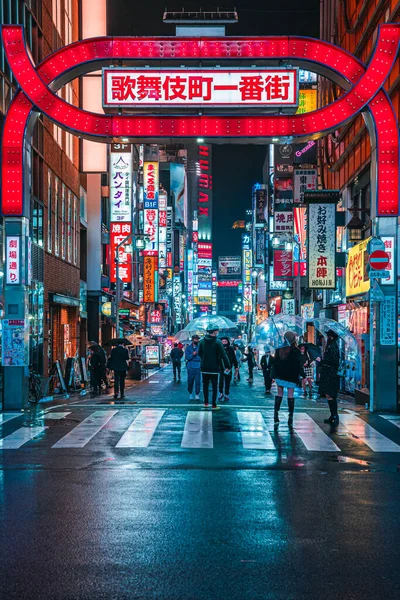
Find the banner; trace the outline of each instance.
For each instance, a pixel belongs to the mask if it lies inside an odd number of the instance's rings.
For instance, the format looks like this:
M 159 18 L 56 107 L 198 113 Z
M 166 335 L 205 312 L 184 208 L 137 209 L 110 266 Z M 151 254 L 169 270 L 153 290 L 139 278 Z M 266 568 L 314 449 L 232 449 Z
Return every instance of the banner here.
M 212 193 L 213 188 L 212 169 L 212 146 L 199 144 L 197 151 L 197 184 L 198 204 L 197 208 L 198 218 L 198 240 L 211 240 L 212 234 Z
M 253 186 L 253 207 L 254 223 L 256 227 L 259 225 L 263 226 L 268 224 L 268 208 L 267 185 L 257 184 Z
M 346 268 L 346 296 L 352 296 L 364 294 L 370 290 L 370 282 L 367 271 L 368 259 L 367 247 L 370 239 L 369 238 L 354 246 L 348 250 L 348 260 Z
M 308 278 L 308 287 L 311 289 L 335 289 L 336 285 L 336 200 L 329 203 L 318 203 L 310 202 L 308 205 L 308 260 L 307 264 Z
M 174 275 L 173 280 L 173 305 L 175 317 L 174 321 L 176 325 L 182 325 L 182 287 L 180 277 L 180 275 Z
M 279 210 L 274 210 L 274 232 L 279 233 L 286 232 L 293 233 L 293 211 Z
M 254 253 L 254 266 L 259 267 L 264 267 L 265 261 L 265 239 L 266 235 L 264 229 L 265 228 L 255 228 L 254 231 L 255 244 Z
M 185 173 L 185 168 L 183 164 L 177 163 L 170 163 L 170 189 L 172 197 L 172 202 L 175 209 L 175 224 L 186 224 L 186 217 L 185 213 L 186 209 Z
M 132 171 L 133 167 L 132 148 L 130 144 L 111 144 L 110 161 L 110 222 L 131 222 L 132 218 Z
M 143 173 L 143 193 L 144 209 L 158 209 L 159 185 L 159 163 L 155 161 L 149 162 L 144 162 Z
M 110 256 L 109 260 L 111 268 L 110 269 L 110 283 L 116 283 L 116 264 L 115 262 L 117 246 L 132 232 L 132 226 L 131 222 L 118 222 L 116 223 L 110 223 Z M 125 252 L 125 245 L 119 248 L 118 256 L 119 260 L 119 277 L 123 283 L 130 283 L 132 280 L 132 254 Z M 130 245 L 130 240 L 126 243 Z
M 6 254 L 6 285 L 19 285 L 21 282 L 21 265 L 20 256 L 21 236 L 6 236 L 6 246 L 5 250 Z

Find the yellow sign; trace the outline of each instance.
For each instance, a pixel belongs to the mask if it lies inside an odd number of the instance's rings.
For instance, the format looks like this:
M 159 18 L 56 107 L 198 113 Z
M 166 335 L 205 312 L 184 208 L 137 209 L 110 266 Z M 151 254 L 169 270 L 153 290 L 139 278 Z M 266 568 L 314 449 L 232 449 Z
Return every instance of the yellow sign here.
M 317 110 L 317 90 L 313 89 L 300 89 L 299 92 L 299 98 L 298 109 L 296 114 L 302 114 Z
M 101 311 L 103 314 L 104 315 L 108 317 L 111 317 L 112 313 L 112 303 L 110 302 L 106 302 L 102 304 Z
M 370 287 L 370 281 L 366 270 L 368 262 L 367 245 L 371 238 L 369 238 L 349 249 L 348 256 L 348 261 L 346 269 L 346 296 L 353 296 L 363 294 L 369 291 Z

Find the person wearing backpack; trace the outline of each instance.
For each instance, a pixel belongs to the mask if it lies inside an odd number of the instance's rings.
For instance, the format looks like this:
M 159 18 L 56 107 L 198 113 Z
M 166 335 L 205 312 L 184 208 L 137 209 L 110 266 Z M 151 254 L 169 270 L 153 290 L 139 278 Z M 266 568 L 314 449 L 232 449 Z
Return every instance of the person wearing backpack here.
M 218 409 L 217 402 L 218 384 L 218 380 L 221 370 L 222 364 L 225 369 L 224 373 L 229 374 L 231 366 L 222 343 L 217 337 L 219 330 L 218 326 L 210 324 L 207 330 L 206 336 L 200 341 L 198 354 L 201 360 L 201 366 L 204 400 L 204 406 L 209 407 L 209 384 L 212 383 L 212 409 Z

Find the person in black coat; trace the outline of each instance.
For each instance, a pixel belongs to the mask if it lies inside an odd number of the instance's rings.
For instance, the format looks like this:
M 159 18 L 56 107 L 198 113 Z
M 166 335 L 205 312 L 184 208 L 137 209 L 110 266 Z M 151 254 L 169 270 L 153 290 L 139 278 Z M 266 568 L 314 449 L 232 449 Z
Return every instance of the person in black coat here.
M 289 412 L 288 425 L 291 429 L 293 425 L 293 418 L 295 401 L 294 398 L 294 389 L 299 386 L 302 369 L 301 353 L 297 347 L 295 333 L 291 331 L 287 331 L 284 335 L 286 345 L 276 350 L 275 357 L 275 362 L 274 366 L 275 374 L 275 379 L 278 389 L 278 394 L 275 398 L 274 415 L 274 425 L 276 428 L 279 424 L 279 418 L 278 414 L 282 402 L 284 389 L 288 389 L 288 408 Z
M 105 370 L 106 364 L 105 355 L 103 349 L 98 345 L 90 347 L 91 353 L 89 360 L 90 378 L 93 394 L 96 395 L 99 393 L 102 379 L 105 374 Z
M 250 383 L 253 383 L 253 370 L 256 365 L 256 362 L 252 348 L 249 345 L 248 350 L 248 351 L 244 353 L 244 362 L 246 362 L 247 360 L 248 366 L 249 378 L 246 380 Z
M 225 352 L 230 363 L 229 373 L 226 372 L 221 363 L 221 369 L 219 381 L 219 400 L 224 399 L 225 402 L 229 402 L 229 395 L 230 387 L 232 379 L 232 369 L 235 368 L 235 374 L 238 370 L 238 364 L 235 352 L 230 343 L 229 338 L 225 337 L 221 337 L 221 341 L 224 347 Z
M 182 380 L 181 379 L 181 362 L 184 354 L 182 350 L 182 349 L 179 348 L 178 343 L 175 343 L 173 348 L 170 353 L 171 361 L 172 359 L 173 373 L 173 379 L 176 380 L 176 376 L 178 375 L 178 381 Z
M 273 377 L 272 378 L 273 372 L 274 358 L 271 354 L 269 346 L 264 346 L 265 353 L 262 357 L 260 363 L 261 368 L 262 368 L 265 386 L 265 393 L 270 393 Z
M 316 359 L 321 361 L 321 370 L 319 386 L 319 394 L 327 398 L 331 416 L 323 421 L 335 426 L 339 423 L 337 398 L 339 389 L 339 378 L 338 373 L 340 362 L 340 353 L 338 343 L 338 335 L 331 328 L 327 333 L 327 344 L 322 359 Z
M 119 391 L 121 399 L 125 398 L 124 394 L 126 374 L 129 363 L 129 353 L 122 343 L 112 349 L 109 361 L 108 362 L 108 368 L 114 371 L 114 398 L 117 399 Z

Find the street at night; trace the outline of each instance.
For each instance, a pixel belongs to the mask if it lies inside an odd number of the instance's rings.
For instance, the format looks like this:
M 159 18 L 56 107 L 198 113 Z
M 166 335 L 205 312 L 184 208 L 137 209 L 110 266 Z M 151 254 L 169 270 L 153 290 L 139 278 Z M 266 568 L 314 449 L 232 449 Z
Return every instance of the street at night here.
M 0 600 L 400 600 L 400 135 L 400 3 L 396 0 L 286 0 L 281 4 L 258 0 L 240 0 L 237 6 L 217 7 L 207 0 L 200 6 L 190 0 L 185 7 L 125 0 L 0 0 L 0 523 Z

